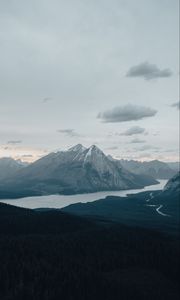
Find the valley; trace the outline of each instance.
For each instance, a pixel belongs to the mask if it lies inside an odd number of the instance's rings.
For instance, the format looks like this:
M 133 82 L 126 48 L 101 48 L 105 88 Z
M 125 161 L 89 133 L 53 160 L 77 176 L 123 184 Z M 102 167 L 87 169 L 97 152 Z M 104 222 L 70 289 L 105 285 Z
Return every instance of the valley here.
M 105 198 L 108 196 L 112 196 L 127 197 L 128 194 L 134 194 L 139 193 L 145 191 L 162 190 L 165 185 L 167 182 L 167 180 L 159 180 L 159 183 L 154 185 L 147 186 L 143 188 L 139 189 L 132 189 L 116 191 L 105 191 L 93 193 L 89 193 L 73 195 L 54 195 L 38 196 L 28 197 L 16 199 L 0 199 L 0 202 L 10 204 L 21 207 L 33 209 L 40 208 L 54 208 L 58 209 L 62 208 L 71 204 L 80 203 L 84 203 L 91 202 L 95 201 L 99 199 Z
M 135 161 L 127 161 L 115 159 L 109 155 L 106 155 L 101 149 L 94 145 L 87 148 L 80 144 L 78 144 L 66 150 L 52 152 L 30 164 L 22 164 L 21 162 L 10 159 L 0 159 L 0 199 L 31 197 L 34 196 L 43 196 L 55 194 L 64 195 L 70 195 L 92 193 L 106 191 L 117 191 L 124 190 L 141 189 L 147 186 L 158 184 L 158 179 L 167 180 L 177 172 L 170 168 L 166 163 L 158 161 L 154 161 L 143 163 Z

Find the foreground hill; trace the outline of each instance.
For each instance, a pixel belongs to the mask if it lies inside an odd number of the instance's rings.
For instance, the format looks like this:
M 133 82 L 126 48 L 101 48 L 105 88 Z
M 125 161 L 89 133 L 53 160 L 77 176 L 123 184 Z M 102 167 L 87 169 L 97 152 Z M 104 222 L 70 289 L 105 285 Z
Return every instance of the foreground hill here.
M 120 164 L 110 159 L 97 147 L 93 145 L 89 148 L 86 148 L 81 145 L 77 145 L 71 148 L 67 151 L 62 151 L 55 153 L 51 153 L 19 171 L 13 176 L 0 184 L 0 198 L 11 197 L 17 197 L 29 195 L 56 194 L 54 193 L 69 194 L 93 192 L 107 190 L 116 190 L 138 188 L 157 183 L 157 181 L 148 175 L 140 175 L 132 173 L 123 168 Z
M 100 217 L 106 219 L 110 221 L 114 221 L 126 224 L 130 224 L 134 226 L 140 226 L 146 228 L 152 228 L 156 229 L 173 234 L 179 234 L 180 206 L 180 176 L 178 172 L 173 178 L 169 180 L 165 187 L 162 191 L 149 191 L 130 195 L 127 197 L 109 196 L 104 199 L 92 202 L 86 203 L 79 203 L 70 205 L 62 209 L 62 211 L 71 213 L 82 216 Z
M 179 291 L 178 287 L 179 269 L 178 264 L 179 244 L 176 238 L 167 236 L 151 231 L 122 225 L 96 219 L 92 221 L 63 213 L 59 211 L 40 212 L 17 208 L 0 203 L 0 299 L 5 300 L 40 300 L 54 300 L 58 299 L 71 300 L 97 299 L 110 300 L 115 299 L 162 300 L 179 299 Z
M 165 215 L 167 220 L 167 218 L 171 220 L 177 220 L 178 227 L 179 227 L 180 221 L 180 172 L 179 172 L 171 178 L 167 183 L 161 193 L 160 193 L 150 201 L 151 206 L 152 205 L 159 205 L 160 209 L 160 211 Z

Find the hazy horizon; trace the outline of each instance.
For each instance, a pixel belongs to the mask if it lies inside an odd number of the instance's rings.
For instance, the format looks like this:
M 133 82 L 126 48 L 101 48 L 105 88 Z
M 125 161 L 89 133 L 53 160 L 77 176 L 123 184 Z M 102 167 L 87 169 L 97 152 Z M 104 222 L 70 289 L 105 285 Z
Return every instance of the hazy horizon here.
M 12 158 L 12 159 L 26 163 L 32 163 L 42 158 L 51 153 L 57 153 L 63 151 L 61 152 L 67 151 L 73 147 L 74 147 L 80 144 L 77 144 L 71 147 L 58 149 L 50 151 L 50 152 L 40 156 L 36 158 L 32 157 L 29 155 L 28 154 L 26 158 L 26 155 L 22 156 L 22 158 L 15 158 L 11 156 L 6 156 L 0 157 L 0 159 Z M 156 160 L 161 161 L 167 163 L 178 163 L 180 162 L 179 160 L 175 161 L 168 161 L 156 159 L 149 158 L 142 160 L 144 159 L 135 159 L 131 158 L 127 159 L 122 157 L 115 157 L 115 159 L 120 160 L 122 159 L 127 160 L 132 160 L 142 162 L 154 161 Z M 86 147 L 86 149 L 90 148 L 91 146 L 95 146 L 93 145 L 90 146 L 90 147 Z M 97 146 L 101 151 L 103 150 Z M 105 153 L 103 154 L 110 155 L 108 154 L 103 151 Z M 83 147 L 84 145 L 81 144 Z

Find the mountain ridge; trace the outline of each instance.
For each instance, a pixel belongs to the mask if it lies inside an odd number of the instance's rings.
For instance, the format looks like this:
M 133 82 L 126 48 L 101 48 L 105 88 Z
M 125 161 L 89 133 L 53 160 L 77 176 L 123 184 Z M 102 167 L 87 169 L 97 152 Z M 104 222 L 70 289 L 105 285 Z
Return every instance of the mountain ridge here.
M 126 160 L 122 159 L 120 160 L 119 160 L 123 167 L 127 169 L 127 170 L 136 174 L 148 174 L 155 178 L 156 179 L 169 179 L 177 173 L 176 169 L 172 169 L 167 163 L 157 160 L 148 161 L 142 162 L 135 160 Z
M 1 158 L 0 159 L 0 180 L 3 180 L 14 174 L 17 171 L 21 169 L 27 165 L 28 164 L 24 163 L 20 160 L 16 160 L 10 157 L 3 157 Z
M 48 154 L 40 159 L 17 172 L 5 182 L 1 182 L 0 187 L 0 192 L 4 190 L 16 190 L 14 191 L 23 190 L 32 193 L 32 190 L 36 194 L 63 194 L 61 193 L 69 194 L 93 192 L 107 190 L 117 190 L 135 188 L 139 188 L 156 183 L 158 182 L 151 177 L 132 173 L 121 166 L 117 161 L 109 159 L 109 157 L 105 155 L 101 149 L 94 145 L 88 148 L 86 148 L 80 144 L 78 144 L 65 151 L 60 151 Z

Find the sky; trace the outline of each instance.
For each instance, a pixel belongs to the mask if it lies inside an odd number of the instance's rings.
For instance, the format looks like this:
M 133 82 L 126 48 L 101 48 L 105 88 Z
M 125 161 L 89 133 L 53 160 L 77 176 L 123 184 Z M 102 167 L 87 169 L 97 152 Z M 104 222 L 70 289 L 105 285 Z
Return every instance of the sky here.
M 111 154 L 115 158 L 146 160 L 159 159 L 165 161 L 177 161 L 179 157 L 179 61 L 179 29 L 178 0 L 90 0 L 7 0 L 0 0 L 0 158 L 9 156 L 26 161 L 33 161 L 53 151 L 62 150 L 81 142 L 86 147 L 95 144 L 107 154 Z

